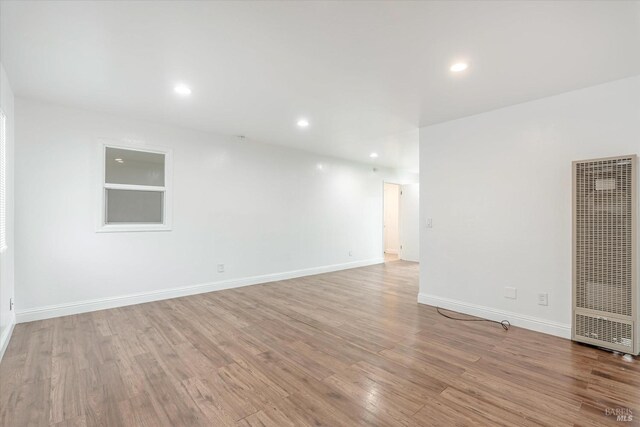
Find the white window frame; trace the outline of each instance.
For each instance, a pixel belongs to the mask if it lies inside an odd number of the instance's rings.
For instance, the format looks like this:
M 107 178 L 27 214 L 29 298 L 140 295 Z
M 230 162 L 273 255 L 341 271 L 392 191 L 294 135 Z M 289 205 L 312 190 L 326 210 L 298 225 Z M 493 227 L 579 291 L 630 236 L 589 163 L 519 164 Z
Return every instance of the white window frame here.
M 100 150 L 99 161 L 100 159 L 99 176 L 99 201 L 97 232 L 130 232 L 153 231 L 170 231 L 172 228 L 172 150 L 167 148 L 146 146 L 147 145 L 131 145 L 107 141 L 101 141 L 99 145 Z M 165 178 L 164 186 L 131 185 L 125 184 L 114 184 L 106 182 L 106 148 L 112 148 L 158 154 L 163 154 L 165 161 L 164 180 Z M 108 189 L 143 191 L 155 191 L 164 193 L 163 200 L 163 223 L 154 224 L 136 223 L 128 223 L 106 224 L 106 194 Z
M 7 238 L 8 240 L 7 221 L 7 156 L 7 120 L 4 111 L 0 110 L 0 254 L 5 252 L 8 247 Z

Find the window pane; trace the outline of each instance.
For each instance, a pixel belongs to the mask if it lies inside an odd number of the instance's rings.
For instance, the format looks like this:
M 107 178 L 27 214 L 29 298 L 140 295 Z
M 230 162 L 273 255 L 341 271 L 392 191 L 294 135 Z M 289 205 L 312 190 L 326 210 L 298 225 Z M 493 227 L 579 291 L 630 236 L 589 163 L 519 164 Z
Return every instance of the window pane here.
M 142 185 L 165 186 L 165 181 L 164 173 L 165 167 L 165 154 L 153 153 L 107 147 L 105 159 L 106 183 L 117 184 Z
M 155 224 L 163 222 L 163 192 L 123 190 L 106 189 L 106 224 L 121 223 L 150 223 Z

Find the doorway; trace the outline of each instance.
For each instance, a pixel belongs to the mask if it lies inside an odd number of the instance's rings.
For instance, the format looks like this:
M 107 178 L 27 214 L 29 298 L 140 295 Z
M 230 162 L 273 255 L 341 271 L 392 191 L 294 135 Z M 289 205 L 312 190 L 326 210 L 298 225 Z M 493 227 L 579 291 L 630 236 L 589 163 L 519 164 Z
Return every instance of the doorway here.
M 395 261 L 399 259 L 400 247 L 400 231 L 399 227 L 400 203 L 400 185 L 384 182 L 384 188 L 383 207 L 384 215 L 383 224 L 384 246 L 384 254 L 385 262 Z
M 419 184 L 400 184 L 384 182 L 383 201 L 383 249 L 385 262 L 399 260 L 415 262 L 419 262 Z

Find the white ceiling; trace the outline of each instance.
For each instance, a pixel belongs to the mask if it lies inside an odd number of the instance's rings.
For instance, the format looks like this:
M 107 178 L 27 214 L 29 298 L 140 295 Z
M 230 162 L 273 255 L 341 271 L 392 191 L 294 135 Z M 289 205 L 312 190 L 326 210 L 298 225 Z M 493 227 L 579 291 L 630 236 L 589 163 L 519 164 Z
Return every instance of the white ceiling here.
M 452 2 L 132 2 L 5 2 L 1 4 L 0 57 L 17 95 L 176 124 L 184 127 L 242 136 L 261 142 L 279 144 L 364 162 L 417 170 L 417 128 L 423 126 L 629 76 L 640 74 L 640 2 Z M 447 68 L 456 59 L 470 60 L 473 66 L 462 75 L 452 75 Z M 180 98 L 171 91 L 177 82 L 189 83 L 194 92 L 189 98 Z M 298 117 L 307 117 L 312 125 L 303 130 L 296 127 Z M 375 161 L 368 157 L 373 150 L 381 155 Z

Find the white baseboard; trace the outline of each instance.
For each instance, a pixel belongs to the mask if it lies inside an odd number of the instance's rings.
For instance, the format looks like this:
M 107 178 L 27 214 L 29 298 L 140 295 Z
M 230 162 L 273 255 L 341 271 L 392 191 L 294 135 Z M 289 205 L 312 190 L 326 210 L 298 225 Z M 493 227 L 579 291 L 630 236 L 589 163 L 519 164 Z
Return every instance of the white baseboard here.
M 535 331 L 569 339 L 571 338 L 571 325 L 520 314 L 487 307 L 447 298 L 420 293 L 418 296 L 418 302 L 427 305 L 440 307 L 446 309 L 487 319 L 500 321 L 503 320 L 508 320 L 512 325 Z
M 11 316 L 11 320 L 9 324 L 5 329 L 0 336 L 0 361 L 1 361 L 7 348 L 12 335 L 12 333 L 16 323 L 16 318 L 15 314 Z
M 182 287 L 111 297 L 101 298 L 76 302 L 19 310 L 15 311 L 17 323 L 21 323 L 63 316 L 107 309 L 179 297 L 252 285 L 330 272 L 384 263 L 383 257 L 361 261 L 317 267 L 286 272 L 213 282 Z

